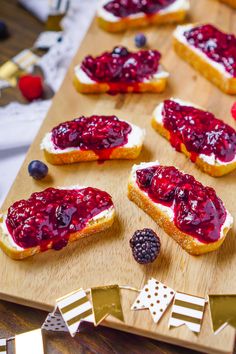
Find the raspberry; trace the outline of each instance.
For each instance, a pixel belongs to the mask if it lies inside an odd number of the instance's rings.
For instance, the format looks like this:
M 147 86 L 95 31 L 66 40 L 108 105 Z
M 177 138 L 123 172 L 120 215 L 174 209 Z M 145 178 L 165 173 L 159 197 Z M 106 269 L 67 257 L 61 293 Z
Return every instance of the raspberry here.
M 136 231 L 130 240 L 130 246 L 132 249 L 132 253 L 134 258 L 138 263 L 142 264 L 146 264 L 151 263 L 156 259 L 160 252 L 161 245 L 160 240 L 156 233 L 153 230 L 146 228 L 145 229 Z
M 235 121 L 236 119 L 236 102 L 234 102 L 234 104 L 232 106 L 231 110 L 231 114 Z

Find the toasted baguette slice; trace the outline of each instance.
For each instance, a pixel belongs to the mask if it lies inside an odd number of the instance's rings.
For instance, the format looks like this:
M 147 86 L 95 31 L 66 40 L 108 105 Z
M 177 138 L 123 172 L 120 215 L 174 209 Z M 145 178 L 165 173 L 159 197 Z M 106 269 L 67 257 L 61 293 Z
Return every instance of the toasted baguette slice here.
M 182 22 L 185 18 L 190 6 L 188 0 L 177 0 L 173 3 L 164 9 L 158 12 L 151 15 L 147 15 L 142 12 L 138 14 L 133 15 L 123 18 L 114 16 L 113 14 L 107 11 L 104 7 L 111 0 L 102 0 L 97 12 L 97 17 L 99 26 L 105 30 L 109 32 L 119 32 L 124 31 L 131 28 L 135 28 L 142 27 L 150 25 L 159 25 L 163 24 L 170 23 Z
M 236 9 L 236 0 L 219 0 L 222 2 Z
M 125 145 L 112 149 L 111 153 L 107 157 L 105 153 L 107 149 L 101 150 L 102 154 L 99 156 L 92 150 L 82 150 L 79 148 L 67 148 L 63 150 L 56 149 L 51 138 L 52 132 L 46 134 L 41 144 L 41 148 L 44 152 L 45 157 L 48 162 L 55 165 L 69 164 L 78 162 L 87 161 L 95 161 L 100 159 L 100 156 L 105 156 L 104 160 L 105 159 L 136 159 L 141 151 L 145 134 L 145 131 L 135 125 L 128 123 L 131 125 L 132 129 L 128 136 L 128 141 Z
M 236 94 L 236 78 L 229 74 L 224 68 L 221 64 L 214 61 L 209 58 L 201 51 L 188 43 L 183 34 L 187 30 L 189 30 L 196 26 L 193 24 L 178 26 L 174 33 L 173 45 L 176 52 L 180 57 L 186 61 L 205 77 L 224 92 L 232 95 Z
M 24 249 L 17 245 L 14 241 L 12 237 L 7 228 L 5 220 L 6 220 L 7 213 L 2 213 L 0 220 L 0 246 L 5 253 L 10 257 L 16 260 L 21 260 L 42 252 L 40 246 L 28 248 Z M 71 233 L 68 242 L 68 244 L 81 238 L 89 236 L 99 232 L 101 232 L 112 226 L 115 216 L 115 212 L 114 205 L 108 209 L 103 211 L 99 214 L 96 215 L 93 219 L 89 220 L 85 228 L 75 233 Z M 78 186 L 74 186 L 66 188 L 70 189 L 78 189 L 83 188 Z M 52 242 L 48 246 L 47 250 L 52 249 Z
M 210 156 L 199 154 L 194 162 L 202 171 L 203 171 L 214 177 L 219 177 L 229 173 L 236 168 L 236 155 L 232 162 L 225 163 L 221 163 L 220 161 L 216 159 L 214 155 Z M 163 103 L 160 103 L 154 111 L 151 124 L 155 130 L 169 141 L 170 141 L 170 132 L 164 127 L 162 115 Z M 170 99 L 182 105 L 190 106 L 202 109 L 204 109 L 191 103 L 182 100 L 176 99 Z M 180 150 L 183 153 L 190 159 L 191 154 L 183 143 L 181 143 Z
M 159 70 L 153 77 L 153 78 L 144 82 L 130 83 L 126 83 L 118 82 L 114 84 L 106 82 L 102 83 L 91 80 L 86 73 L 82 70 L 81 65 L 75 66 L 74 77 L 73 81 L 75 87 L 78 92 L 87 94 L 102 93 L 110 92 L 115 93 L 132 93 L 147 92 L 160 93 L 164 91 L 166 87 L 169 74 L 162 69 L 161 65 L 159 66 Z
M 171 208 L 162 205 L 154 202 L 149 198 L 148 194 L 141 190 L 138 185 L 136 181 L 136 172 L 137 170 L 158 165 L 160 163 L 156 162 L 142 163 L 139 165 L 134 165 L 129 179 L 128 186 L 128 195 L 129 199 L 133 202 L 150 216 L 151 216 L 153 220 L 187 252 L 192 255 L 200 255 L 209 252 L 213 251 L 220 247 L 225 239 L 226 235 L 231 227 L 233 222 L 233 218 L 227 210 L 227 216 L 224 224 L 221 229 L 221 234 L 220 238 L 216 241 L 211 243 L 202 243 L 192 236 L 183 232 L 177 228 L 171 218 L 173 212 Z

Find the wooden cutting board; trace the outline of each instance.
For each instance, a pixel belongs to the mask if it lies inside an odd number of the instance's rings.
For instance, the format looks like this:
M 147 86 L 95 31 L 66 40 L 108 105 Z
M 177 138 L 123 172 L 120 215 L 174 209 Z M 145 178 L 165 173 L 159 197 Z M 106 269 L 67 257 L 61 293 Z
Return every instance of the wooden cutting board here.
M 163 64 L 171 74 L 168 87 L 164 94 L 91 95 L 89 96 L 78 94 L 72 84 L 73 68 L 86 54 L 97 54 L 118 44 L 127 45 L 130 49 L 134 49 L 133 40 L 135 32 L 131 31 L 123 34 L 108 34 L 99 29 L 94 20 L 72 64 L 61 88 L 54 98 L 52 106 L 41 128 L 11 189 L 3 206 L 4 211 L 13 201 L 26 198 L 33 192 L 38 191 L 50 186 L 64 186 L 78 184 L 98 187 L 107 191 L 112 195 L 116 208 L 117 216 L 114 226 L 107 232 L 76 242 L 59 252 L 51 251 L 20 262 L 13 261 L 0 251 L 1 268 L 0 279 L 1 298 L 41 309 L 52 309 L 56 299 L 80 287 L 86 288 L 109 284 L 129 285 L 141 289 L 149 278 L 153 277 L 165 283 L 176 290 L 205 297 L 210 293 L 235 293 L 236 240 L 235 235 L 235 227 L 228 235 L 220 250 L 200 257 L 191 256 L 184 251 L 169 237 L 141 210 L 127 199 L 127 179 L 134 161 L 110 161 L 100 164 L 95 162 L 75 164 L 70 166 L 49 166 L 50 176 L 43 181 L 37 182 L 28 176 L 27 165 L 33 159 L 44 159 L 39 147 L 40 142 L 45 133 L 58 123 L 81 115 L 100 114 L 116 114 L 122 119 L 126 119 L 146 129 L 147 135 L 141 156 L 136 162 L 158 160 L 163 164 L 172 164 L 193 175 L 203 183 L 212 186 L 223 200 L 231 213 L 236 217 L 235 172 L 221 178 L 213 178 L 203 173 L 181 154 L 174 151 L 167 141 L 158 135 L 150 126 L 150 119 L 154 107 L 165 98 L 176 97 L 192 101 L 212 111 L 226 122 L 235 126 L 230 114 L 230 108 L 235 99 L 224 94 L 197 73 L 174 53 L 171 42 L 174 26 L 144 29 L 143 33 L 147 34 L 150 47 L 159 49 L 163 55 Z M 205 314 L 201 333 L 198 337 L 184 327 L 169 330 L 167 325 L 170 313 L 170 308 L 158 325 L 153 323 L 149 311 L 131 312 L 130 307 L 137 295 L 134 291 L 121 290 L 125 323 L 121 323 L 109 317 L 104 324 L 111 327 L 211 353 L 231 353 L 233 348 L 235 331 L 229 326 L 216 336 L 212 333 L 208 305 Z M 135 230 L 145 227 L 153 228 L 160 235 L 162 243 L 162 253 L 154 264 L 147 266 L 138 265 L 132 257 L 129 245 L 129 240 Z M 215 23 L 227 31 L 236 31 L 236 12 L 215 0 L 193 0 L 189 20 L 193 22 L 204 21 Z M 80 30 L 79 23 L 75 30 Z

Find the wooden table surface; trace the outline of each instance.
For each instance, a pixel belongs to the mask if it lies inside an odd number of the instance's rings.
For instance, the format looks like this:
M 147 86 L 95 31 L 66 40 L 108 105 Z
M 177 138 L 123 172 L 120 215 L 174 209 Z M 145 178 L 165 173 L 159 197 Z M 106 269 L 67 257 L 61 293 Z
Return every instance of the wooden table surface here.
M 156 341 L 110 329 L 101 326 L 95 329 L 92 328 L 81 333 L 73 339 L 68 334 L 52 333 L 44 333 L 45 352 L 52 354 L 97 353 L 102 354 L 115 353 L 126 354 L 124 353 L 135 354 L 163 353 L 167 354 L 176 353 L 187 354 L 196 352 Z M 10 38 L 0 43 L 0 65 L 11 57 L 15 55 L 21 50 L 31 47 L 37 36 L 44 28 L 42 24 L 18 5 L 16 0 L 0 0 L 0 19 L 6 21 L 11 34 Z M 47 314 L 44 312 L 13 304 L 8 302 L 0 301 L 0 337 L 8 337 L 38 328 L 41 326 Z M 1 106 L 13 100 L 24 102 L 18 90 L 15 88 L 4 90 L 0 102 Z M 10 353 L 14 353 L 13 342 L 10 345 Z

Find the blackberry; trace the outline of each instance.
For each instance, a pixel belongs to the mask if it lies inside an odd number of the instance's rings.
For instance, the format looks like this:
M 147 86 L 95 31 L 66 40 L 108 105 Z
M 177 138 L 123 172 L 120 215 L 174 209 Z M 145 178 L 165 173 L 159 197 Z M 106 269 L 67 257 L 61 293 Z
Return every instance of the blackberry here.
M 141 33 L 140 33 L 136 35 L 134 39 L 135 44 L 137 48 L 141 48 L 145 46 L 147 43 L 147 39 L 145 35 Z
M 151 263 L 152 262 L 156 259 L 160 252 L 161 245 L 160 240 L 156 233 L 153 230 L 146 228 L 145 229 L 136 231 L 130 240 L 130 246 L 132 249 L 132 253 L 134 258 L 138 263 L 143 264 Z
M 45 177 L 48 173 L 48 169 L 47 165 L 42 162 L 43 161 L 36 160 L 32 160 L 28 166 L 28 171 L 30 176 L 31 176 L 35 179 L 39 180 Z

